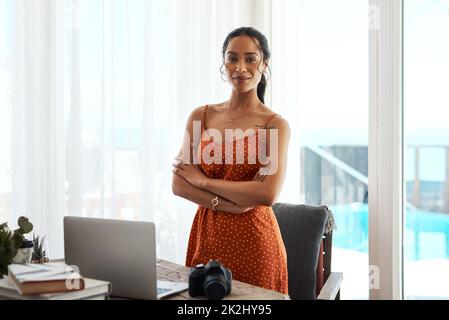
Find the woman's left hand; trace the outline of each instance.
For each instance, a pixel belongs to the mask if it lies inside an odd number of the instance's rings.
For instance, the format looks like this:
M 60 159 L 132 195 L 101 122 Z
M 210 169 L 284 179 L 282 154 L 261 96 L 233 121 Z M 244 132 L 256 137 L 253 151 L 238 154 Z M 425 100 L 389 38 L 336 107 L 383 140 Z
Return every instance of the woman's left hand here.
M 172 172 L 181 176 L 196 188 L 203 188 L 207 179 L 209 179 L 201 170 L 198 165 L 190 164 L 186 164 L 178 162 L 174 164 L 173 163 L 174 168 Z

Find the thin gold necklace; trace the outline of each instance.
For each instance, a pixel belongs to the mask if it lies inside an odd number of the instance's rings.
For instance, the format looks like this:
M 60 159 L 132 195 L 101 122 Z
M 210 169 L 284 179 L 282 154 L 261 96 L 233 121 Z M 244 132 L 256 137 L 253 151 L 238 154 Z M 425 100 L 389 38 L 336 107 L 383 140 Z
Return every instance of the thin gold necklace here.
M 242 114 L 232 118 L 229 115 L 229 101 L 227 101 L 226 104 L 226 113 L 228 120 L 228 122 L 232 122 L 237 119 L 244 115 L 246 112 L 246 110 L 242 112 Z

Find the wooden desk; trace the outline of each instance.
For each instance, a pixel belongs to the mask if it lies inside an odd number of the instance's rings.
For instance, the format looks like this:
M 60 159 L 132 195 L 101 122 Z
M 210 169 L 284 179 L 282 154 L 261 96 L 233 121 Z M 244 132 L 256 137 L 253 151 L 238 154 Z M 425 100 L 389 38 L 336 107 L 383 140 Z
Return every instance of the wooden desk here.
M 236 280 L 232 280 L 232 287 L 231 294 L 223 298 L 226 300 L 285 300 L 290 298 L 288 296 L 275 291 L 269 290 L 248 284 Z M 188 273 L 190 268 L 170 262 L 159 259 L 157 261 L 157 270 L 158 280 L 178 281 L 183 282 L 188 282 Z M 165 298 L 168 300 L 203 300 L 205 297 L 194 298 L 189 295 L 187 290 L 178 294 Z

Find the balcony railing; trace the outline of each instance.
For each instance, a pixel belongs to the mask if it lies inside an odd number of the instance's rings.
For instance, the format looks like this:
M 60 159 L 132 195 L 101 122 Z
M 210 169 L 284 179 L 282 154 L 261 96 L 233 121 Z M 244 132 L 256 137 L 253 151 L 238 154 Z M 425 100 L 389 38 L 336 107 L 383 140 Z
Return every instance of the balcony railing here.
M 325 203 L 331 205 L 358 202 L 367 202 L 368 190 L 368 146 L 344 146 L 340 145 L 327 147 L 307 146 L 301 148 L 301 187 L 306 203 L 315 204 Z M 414 156 L 414 175 L 413 180 L 408 180 L 406 184 L 406 207 L 412 210 L 419 208 L 425 210 L 449 213 L 449 146 L 430 146 L 421 145 L 417 146 L 407 146 Z M 426 148 L 430 148 L 444 151 L 444 160 L 445 168 L 438 168 L 446 175 L 441 177 L 440 181 L 426 181 L 420 178 L 422 172 L 421 154 Z

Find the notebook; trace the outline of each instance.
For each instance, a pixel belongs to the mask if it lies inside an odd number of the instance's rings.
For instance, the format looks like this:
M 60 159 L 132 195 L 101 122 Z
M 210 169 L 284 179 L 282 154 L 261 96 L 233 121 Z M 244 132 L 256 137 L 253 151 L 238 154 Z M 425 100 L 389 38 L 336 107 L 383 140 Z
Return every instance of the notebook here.
M 44 264 L 10 264 L 8 267 L 8 276 L 16 287 L 18 292 L 23 295 L 28 294 L 27 295 L 60 292 L 83 290 L 85 285 L 84 280 L 78 272 L 73 268 L 62 263 L 46 263 Z
M 0 300 L 8 300 L 12 299 L 17 300 L 82 300 L 104 300 L 109 298 L 111 290 L 111 283 L 88 278 L 84 278 L 85 285 L 83 290 L 79 290 L 64 292 L 40 294 L 36 295 L 21 295 L 18 291 L 12 280 L 7 276 L 0 280 Z

